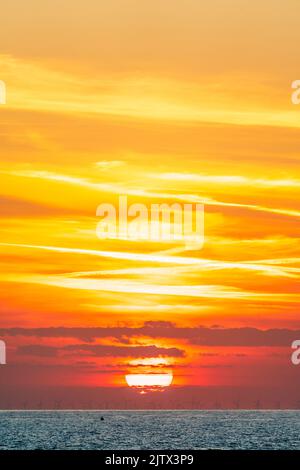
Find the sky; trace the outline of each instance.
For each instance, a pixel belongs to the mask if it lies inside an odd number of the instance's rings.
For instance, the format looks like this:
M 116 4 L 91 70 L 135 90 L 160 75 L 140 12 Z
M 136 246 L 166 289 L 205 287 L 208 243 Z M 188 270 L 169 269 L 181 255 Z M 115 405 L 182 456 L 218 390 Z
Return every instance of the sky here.
M 82 407 L 87 393 L 100 391 L 107 407 L 126 406 L 129 393 L 133 393 L 130 405 L 166 407 L 166 393 L 175 393 L 174 407 L 192 407 L 197 396 L 203 406 L 212 406 L 226 395 L 226 407 L 236 406 L 237 400 L 255 408 L 261 396 L 266 406 L 298 406 L 292 390 L 300 386 L 300 368 L 291 364 L 291 343 L 300 337 L 299 317 L 300 107 L 291 103 L 291 83 L 299 77 L 299 2 L 295 0 L 279 1 L 213 0 L 209 2 L 169 0 L 54 1 L 12 0 L 1 5 L 0 54 L 0 79 L 6 83 L 7 103 L 0 106 L 0 337 L 7 345 L 7 365 L 0 367 L 1 407 L 21 406 L 25 390 L 31 390 L 32 407 L 45 398 L 45 386 L 51 404 L 60 401 Z M 191 246 L 177 241 L 134 240 L 126 238 L 98 239 L 96 210 L 99 204 L 117 204 L 118 196 L 127 196 L 130 204 L 175 203 L 205 204 L 204 247 Z M 126 374 L 172 374 L 173 384 L 161 394 L 149 389 L 128 390 Z M 118 390 L 118 402 L 112 399 Z

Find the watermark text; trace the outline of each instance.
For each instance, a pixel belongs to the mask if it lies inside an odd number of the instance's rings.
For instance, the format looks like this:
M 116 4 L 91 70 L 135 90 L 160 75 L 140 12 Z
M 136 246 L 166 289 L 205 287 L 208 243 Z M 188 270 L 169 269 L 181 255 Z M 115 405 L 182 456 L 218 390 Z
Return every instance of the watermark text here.
M 2 105 L 6 104 L 6 88 L 5 81 L 4 83 L 1 79 L 0 81 L 0 105 Z
M 300 340 L 294 340 L 291 346 L 294 351 L 292 352 L 291 359 L 293 365 L 300 365 Z
M 291 86 L 294 91 L 292 92 L 291 96 L 291 100 L 294 105 L 299 105 L 300 103 L 300 80 L 294 80 Z
M 6 363 L 6 345 L 4 341 L 0 340 L 0 365 L 5 365 Z
M 180 203 L 169 204 L 165 203 L 147 205 L 142 203 L 129 204 L 127 196 L 119 196 L 118 205 L 114 205 L 109 203 L 102 203 L 97 207 L 96 216 L 102 218 L 97 225 L 96 234 L 99 239 L 115 239 L 137 241 L 172 242 L 184 243 L 188 247 L 193 247 L 202 248 L 204 241 L 204 204 Z

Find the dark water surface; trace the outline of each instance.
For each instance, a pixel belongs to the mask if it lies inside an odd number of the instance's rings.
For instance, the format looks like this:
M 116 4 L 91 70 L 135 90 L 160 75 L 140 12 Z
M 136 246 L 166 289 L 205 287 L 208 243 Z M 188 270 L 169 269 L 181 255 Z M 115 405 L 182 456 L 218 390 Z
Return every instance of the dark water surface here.
M 300 449 L 300 411 L 197 411 L 106 411 L 0 411 L 0 449 L 102 449 L 107 450 L 144 449 L 154 450 L 179 449 Z M 104 421 L 100 420 L 103 415 Z

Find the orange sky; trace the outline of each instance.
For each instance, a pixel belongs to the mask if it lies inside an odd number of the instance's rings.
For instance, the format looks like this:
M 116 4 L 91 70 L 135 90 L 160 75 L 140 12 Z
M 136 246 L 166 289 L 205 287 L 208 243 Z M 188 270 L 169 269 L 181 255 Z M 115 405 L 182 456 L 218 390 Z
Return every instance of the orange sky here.
M 299 380 L 299 372 L 290 363 L 290 344 L 297 336 L 299 309 L 299 195 L 300 107 L 291 104 L 291 83 L 299 77 L 299 3 L 295 0 L 242 2 L 235 0 L 203 2 L 127 0 L 62 2 L 27 0 L 27 4 L 13 0 L 0 7 L 5 20 L 0 32 L 0 77 L 7 85 L 7 104 L 0 107 L 0 337 L 6 340 L 9 359 L 5 374 L 11 366 L 28 368 L 27 380 L 35 383 L 35 367 L 43 367 L 40 381 L 49 385 L 125 386 L 125 373 L 173 372 L 175 386 L 266 386 Z M 130 202 L 197 202 L 205 204 L 205 244 L 201 250 L 192 250 L 179 243 L 98 239 L 96 209 L 100 203 L 116 203 L 118 195 L 128 195 Z M 24 376 L 10 378 L 13 383 L 23 385 Z M 96 329 L 91 338 L 87 328 Z

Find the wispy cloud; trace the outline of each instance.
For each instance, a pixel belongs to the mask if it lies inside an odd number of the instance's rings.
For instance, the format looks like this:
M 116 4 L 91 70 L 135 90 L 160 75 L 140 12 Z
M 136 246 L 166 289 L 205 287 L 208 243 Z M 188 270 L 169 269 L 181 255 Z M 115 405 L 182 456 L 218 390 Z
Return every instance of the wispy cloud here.
M 95 292 L 107 292 L 135 294 L 181 297 L 219 299 L 248 300 L 255 300 L 265 302 L 273 301 L 280 302 L 297 302 L 300 298 L 300 294 L 288 293 L 253 292 L 244 290 L 232 286 L 214 285 L 170 285 L 150 284 L 142 281 L 138 281 L 107 279 L 95 279 L 89 278 L 81 279 L 71 278 L 65 275 L 43 275 L 17 274 L 9 275 L 0 278 L 1 279 L 7 281 L 32 284 L 37 284 L 69 289 L 90 291 Z
M 114 76 L 83 77 L 79 74 L 62 72 L 35 61 L 27 61 L 7 55 L 0 55 L 0 65 L 3 77 L 10 85 L 11 91 L 7 106 L 11 109 L 40 111 L 56 113 L 83 114 L 92 118 L 98 115 L 120 116 L 137 119 L 144 119 L 171 122 L 191 122 L 221 123 L 237 125 L 258 126 L 300 127 L 299 120 L 293 111 L 279 108 L 275 112 L 267 106 L 254 107 L 252 102 L 247 97 L 248 93 L 244 94 L 244 105 L 240 106 L 240 100 L 232 98 L 231 102 L 224 99 L 224 93 L 214 84 L 204 83 L 200 86 L 191 81 L 182 82 L 177 80 L 171 80 L 163 76 L 158 77 L 153 75 L 146 76 L 134 74 Z M 231 76 L 224 79 L 232 89 Z M 212 96 L 213 101 L 207 97 Z M 235 105 L 233 109 L 232 100 Z
M 149 254 L 129 252 L 120 252 L 93 250 L 87 249 L 50 246 L 35 245 L 0 243 L 0 246 L 6 247 L 42 250 L 68 254 L 82 254 L 99 257 L 142 262 L 164 264 L 193 266 L 202 270 L 222 270 L 227 269 L 232 270 L 236 269 L 252 271 L 256 271 L 266 275 L 274 276 L 293 277 L 298 277 L 297 274 L 300 273 L 300 268 L 287 266 L 279 268 L 278 266 L 271 266 L 271 264 L 278 265 L 290 264 L 291 261 L 294 263 L 294 260 L 277 260 L 277 262 L 271 263 L 269 259 L 261 262 L 249 261 L 244 262 L 234 261 L 230 262 L 226 261 L 212 260 L 194 257 L 170 256 L 159 254 Z M 119 270 L 99 271 L 87 271 L 70 273 L 70 277 L 82 277 L 113 274 L 139 274 L 138 267 L 131 270 L 127 268 Z M 145 274 L 145 268 L 141 268 L 140 274 Z
M 191 194 L 165 193 L 150 191 L 138 188 L 126 187 L 113 183 L 99 183 L 91 181 L 87 179 L 62 174 L 54 173 L 48 171 L 26 170 L 21 171 L 16 171 L 4 172 L 15 176 L 42 179 L 80 186 L 88 189 L 116 194 L 123 194 L 150 198 L 155 199 L 174 200 L 178 200 L 182 202 L 186 202 L 203 204 L 209 206 L 238 208 L 248 210 L 269 213 L 298 218 L 300 217 L 300 211 L 291 209 L 271 207 L 268 207 L 256 204 L 252 204 L 232 202 L 227 202 L 216 200 L 212 198 Z
M 300 180 L 294 179 L 273 179 L 253 178 L 237 175 L 210 175 L 191 173 L 162 173 L 160 174 L 154 174 L 152 177 L 164 180 L 201 183 L 225 185 L 239 185 L 272 188 L 300 188 Z

